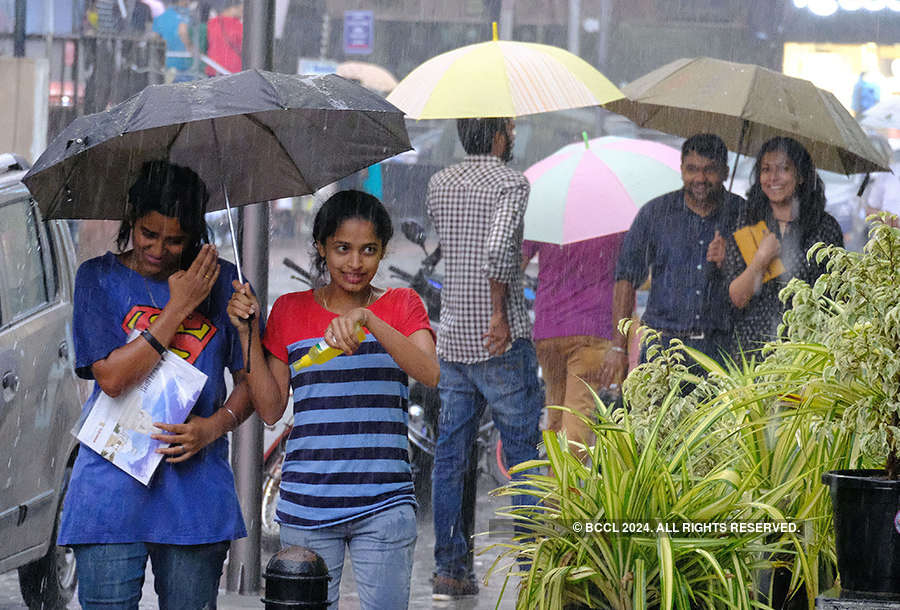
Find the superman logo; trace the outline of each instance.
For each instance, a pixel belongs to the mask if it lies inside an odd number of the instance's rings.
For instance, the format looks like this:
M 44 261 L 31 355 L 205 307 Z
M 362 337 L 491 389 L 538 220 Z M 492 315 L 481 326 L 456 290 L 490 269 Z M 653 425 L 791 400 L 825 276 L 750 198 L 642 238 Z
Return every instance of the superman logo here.
M 195 311 L 186 317 L 178 329 L 169 348 L 192 365 L 218 330 L 207 317 Z M 141 331 L 148 328 L 160 313 L 159 308 L 143 305 L 136 305 L 127 314 L 122 324 L 123 329 L 127 334 L 134 330 Z

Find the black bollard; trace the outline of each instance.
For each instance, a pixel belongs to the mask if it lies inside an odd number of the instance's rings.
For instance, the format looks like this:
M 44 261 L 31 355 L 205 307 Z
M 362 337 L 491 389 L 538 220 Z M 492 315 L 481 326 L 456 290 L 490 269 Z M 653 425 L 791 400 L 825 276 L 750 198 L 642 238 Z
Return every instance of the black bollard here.
M 291 546 L 281 550 L 270 559 L 263 576 L 266 582 L 264 602 L 266 610 L 323 610 L 327 609 L 328 570 L 324 560 L 315 552 L 305 547 Z

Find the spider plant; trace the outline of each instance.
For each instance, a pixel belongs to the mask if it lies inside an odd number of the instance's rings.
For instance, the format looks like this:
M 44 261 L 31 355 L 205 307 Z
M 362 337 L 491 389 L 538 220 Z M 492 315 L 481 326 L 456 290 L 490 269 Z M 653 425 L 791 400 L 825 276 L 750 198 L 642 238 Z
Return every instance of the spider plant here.
M 819 555 L 831 558 L 827 530 L 827 496 L 817 477 L 841 460 L 837 458 L 850 442 L 847 435 L 830 436 L 830 408 L 810 401 L 784 406 L 790 374 L 801 375 L 786 364 L 748 362 L 725 369 L 702 355 L 675 343 L 666 350 L 652 343 L 648 349 L 649 361 L 630 374 L 624 388 L 627 409 L 612 410 L 599 401 L 594 446 L 571 448 L 564 438 L 544 432 L 547 460 L 518 467 L 526 471 L 539 464 L 550 466 L 553 476 L 529 474 L 526 484 L 512 484 L 498 493 L 529 492 L 542 499 L 537 509 L 514 508 L 509 513 L 528 521 L 533 536 L 514 540 L 492 569 L 498 569 L 503 556 L 531 566 L 519 587 L 519 607 L 561 609 L 573 604 L 619 609 L 664 608 L 737 608 L 764 607 L 755 597 L 754 579 L 760 569 L 782 564 L 791 566 L 795 588 L 805 585 L 812 601 L 817 585 Z M 730 524 L 800 521 L 804 527 L 777 535 L 727 531 L 685 535 L 683 525 L 674 532 L 656 529 L 656 524 Z M 588 535 L 571 529 L 574 525 L 596 522 L 619 524 L 619 531 Z M 706 376 L 694 375 L 686 364 L 688 352 L 710 371 Z M 648 533 L 622 531 L 624 524 L 647 523 L 655 527 Z

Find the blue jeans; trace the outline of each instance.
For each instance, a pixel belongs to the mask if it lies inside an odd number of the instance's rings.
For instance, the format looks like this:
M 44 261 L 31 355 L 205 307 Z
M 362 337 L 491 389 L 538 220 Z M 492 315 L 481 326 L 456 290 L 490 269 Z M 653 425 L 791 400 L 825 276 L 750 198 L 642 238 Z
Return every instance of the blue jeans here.
M 541 439 L 539 425 L 543 399 L 537 374 L 537 360 L 533 343 L 524 339 L 517 339 L 505 354 L 474 364 L 440 361 L 441 375 L 439 385 L 441 407 L 433 473 L 433 506 L 435 541 L 434 554 L 437 574 L 454 578 L 468 577 L 466 564 L 468 545 L 464 532 L 462 514 L 463 479 L 467 468 L 467 461 L 485 405 L 490 405 L 493 421 L 500 434 L 507 462 L 511 466 L 538 457 L 537 446 Z M 537 499 L 526 494 L 512 496 L 512 505 L 534 505 Z
M 179 545 L 144 543 L 83 544 L 73 545 L 78 579 L 78 598 L 83 609 L 134 610 L 138 608 L 144 581 L 146 560 L 150 557 L 156 591 L 160 610 L 182 610 L 215 609 L 219 583 L 230 542 L 226 541 L 201 545 Z
M 345 523 L 323 528 L 306 530 L 282 524 L 280 530 L 281 546 L 301 546 L 313 550 L 324 559 L 329 571 L 328 600 L 330 610 L 337 610 L 345 551 L 348 547 L 360 599 L 360 605 L 363 610 L 403 609 L 408 607 L 414 548 L 417 536 L 415 511 L 411 504 L 401 504 L 371 515 Z

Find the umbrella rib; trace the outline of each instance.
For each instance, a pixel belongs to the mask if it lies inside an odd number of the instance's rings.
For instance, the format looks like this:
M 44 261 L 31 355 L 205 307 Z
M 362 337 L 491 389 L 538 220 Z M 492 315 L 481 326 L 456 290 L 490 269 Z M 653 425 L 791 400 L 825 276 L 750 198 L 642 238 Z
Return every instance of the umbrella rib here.
M 47 219 L 53 218 L 57 209 L 61 207 L 59 204 L 59 199 L 62 192 L 68 185 L 69 181 L 75 170 L 75 166 L 81 159 L 83 155 L 75 155 L 73 158 L 73 162 L 59 188 L 52 199 L 53 205 L 53 209 L 48 209 L 46 216 Z
M 247 119 L 269 134 L 277 143 L 281 150 L 291 162 L 293 164 L 301 179 L 306 184 L 308 184 L 307 180 L 291 154 L 285 147 L 280 138 L 278 138 L 272 128 L 262 122 L 251 114 L 245 114 Z
M 166 148 L 166 157 L 168 158 L 171 153 L 171 149 L 184 129 L 188 122 L 183 122 L 178 125 L 178 128 L 174 135 L 167 145 Z

